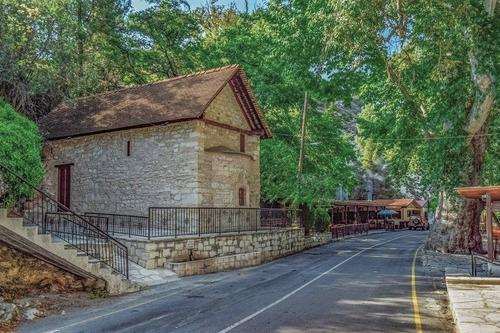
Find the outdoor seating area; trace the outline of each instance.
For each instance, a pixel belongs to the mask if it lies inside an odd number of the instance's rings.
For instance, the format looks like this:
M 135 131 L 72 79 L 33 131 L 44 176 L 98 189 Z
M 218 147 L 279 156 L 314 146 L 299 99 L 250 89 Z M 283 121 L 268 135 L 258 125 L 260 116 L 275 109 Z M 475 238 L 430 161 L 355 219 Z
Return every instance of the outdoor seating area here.
M 337 225 L 362 224 L 366 223 L 371 231 L 373 229 L 399 230 L 408 228 L 410 222 L 413 217 L 417 217 L 422 220 L 425 220 L 425 213 L 423 208 L 415 199 L 381 199 L 377 200 L 362 200 L 340 201 L 334 201 L 330 210 L 331 220 L 332 226 Z

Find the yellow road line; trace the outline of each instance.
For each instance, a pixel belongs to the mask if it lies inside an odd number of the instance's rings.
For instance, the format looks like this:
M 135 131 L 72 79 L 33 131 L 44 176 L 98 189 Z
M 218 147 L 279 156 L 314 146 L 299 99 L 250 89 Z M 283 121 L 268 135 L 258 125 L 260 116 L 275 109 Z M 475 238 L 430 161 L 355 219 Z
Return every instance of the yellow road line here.
M 415 324 L 417 333 L 423 333 L 422 327 L 419 307 L 418 300 L 416 285 L 416 263 L 417 255 L 419 251 L 422 247 L 423 245 L 416 250 L 413 258 L 412 267 L 411 283 L 412 287 L 412 298 L 414 317 Z

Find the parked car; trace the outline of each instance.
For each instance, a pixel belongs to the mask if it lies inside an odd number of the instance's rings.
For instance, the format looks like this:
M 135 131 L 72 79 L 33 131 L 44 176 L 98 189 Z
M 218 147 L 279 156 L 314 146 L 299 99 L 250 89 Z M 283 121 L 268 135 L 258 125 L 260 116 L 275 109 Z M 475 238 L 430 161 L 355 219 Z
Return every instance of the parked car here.
M 409 221 L 408 226 L 409 230 L 418 230 L 416 229 L 425 230 L 429 230 L 429 223 L 426 221 L 417 216 L 412 216 Z

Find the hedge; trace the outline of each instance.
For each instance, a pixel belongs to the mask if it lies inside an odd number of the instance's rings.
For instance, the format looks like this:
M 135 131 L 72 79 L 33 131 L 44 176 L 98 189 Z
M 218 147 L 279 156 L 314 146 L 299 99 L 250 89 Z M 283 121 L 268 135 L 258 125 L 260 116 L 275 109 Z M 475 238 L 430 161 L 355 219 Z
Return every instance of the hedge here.
M 36 124 L 15 111 L 13 107 L 0 98 L 0 166 L 4 166 L 25 179 L 35 186 L 39 185 L 43 178 L 43 174 L 44 170 L 41 158 L 41 136 Z M 31 196 L 32 189 L 19 180 L 0 168 L 0 207 L 9 207 L 19 200 Z

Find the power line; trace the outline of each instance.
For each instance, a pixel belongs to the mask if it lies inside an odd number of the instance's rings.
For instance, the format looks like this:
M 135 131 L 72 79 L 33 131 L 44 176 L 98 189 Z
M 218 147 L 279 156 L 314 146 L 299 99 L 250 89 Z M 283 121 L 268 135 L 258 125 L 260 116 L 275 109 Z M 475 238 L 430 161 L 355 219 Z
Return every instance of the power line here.
M 468 135 L 458 135 L 454 136 L 439 136 L 423 138 L 424 137 L 416 138 L 380 138 L 373 141 L 393 142 L 402 141 L 414 141 L 412 142 L 423 141 L 438 140 L 455 139 L 468 138 Z M 294 134 L 278 132 L 273 132 L 274 135 L 285 137 L 292 137 L 297 138 L 300 136 Z M 500 132 L 494 132 L 496 133 L 479 134 L 475 136 L 483 137 L 496 136 L 500 136 Z M 340 138 L 329 137 L 328 140 L 340 140 Z M 343 140 L 346 138 L 342 138 Z M 325 138 L 327 137 L 322 137 Z M 317 141 L 319 140 L 314 140 Z

